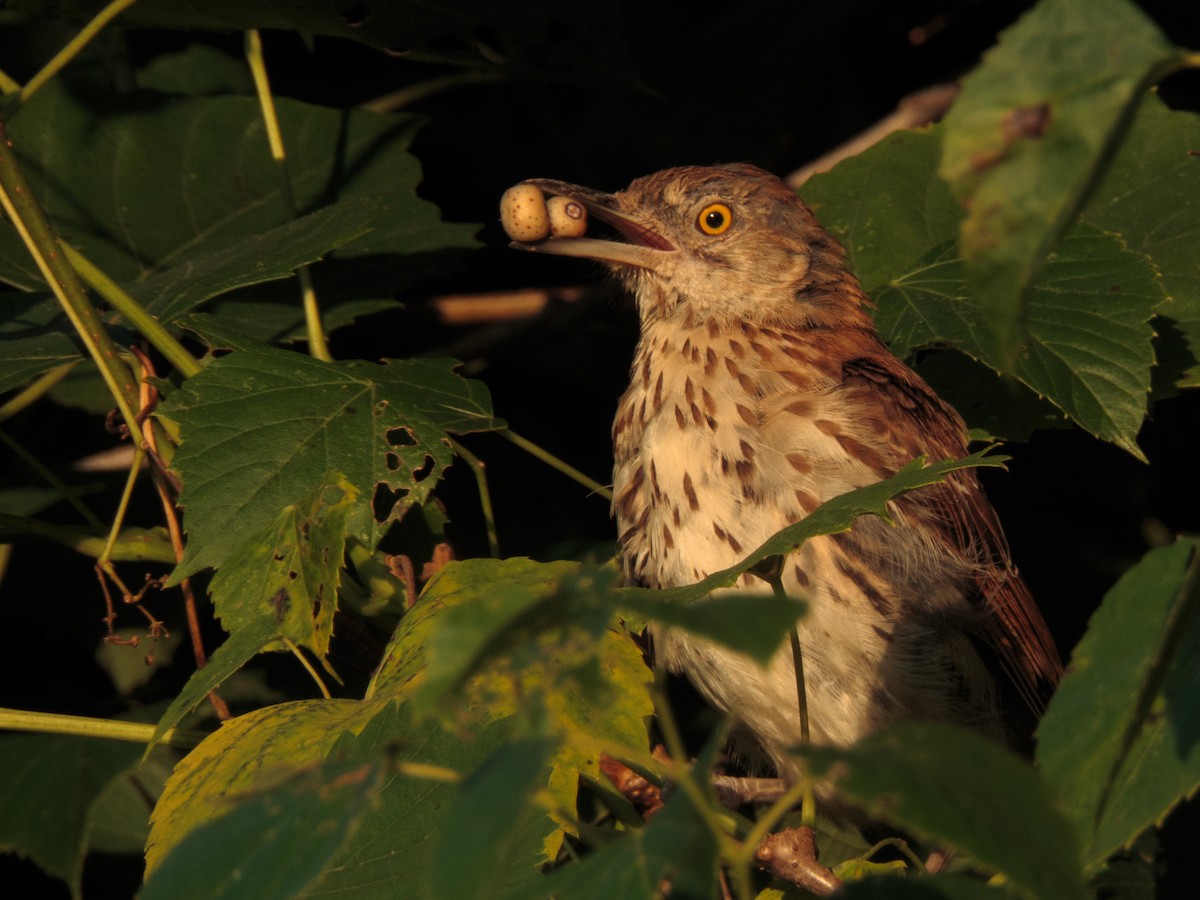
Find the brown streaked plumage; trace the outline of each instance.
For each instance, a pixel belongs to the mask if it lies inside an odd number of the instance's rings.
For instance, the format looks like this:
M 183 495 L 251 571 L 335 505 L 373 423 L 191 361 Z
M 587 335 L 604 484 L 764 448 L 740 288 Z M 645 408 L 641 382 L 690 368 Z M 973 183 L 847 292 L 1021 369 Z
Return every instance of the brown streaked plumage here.
M 962 418 L 881 343 L 867 309 L 869 302 L 846 265 L 844 251 L 782 181 L 750 165 L 675 168 L 636 180 L 624 191 L 609 195 L 557 181 L 534 179 L 527 183 L 576 201 L 623 236 L 624 241 L 580 237 L 514 247 L 607 261 L 637 298 L 642 336 L 614 425 L 614 509 L 627 578 L 657 588 L 691 583 L 738 560 L 768 537 L 830 498 L 889 476 L 917 456 L 952 459 L 968 452 Z M 809 540 L 781 570 L 786 590 L 809 601 L 810 613 L 799 623 L 813 741 L 845 744 L 901 718 L 937 719 L 965 724 L 1004 739 L 1026 735 L 1062 667 L 1041 615 L 1011 562 L 1005 537 L 972 471 L 892 501 L 896 528 L 875 517 L 860 518 L 849 533 Z M 793 771 L 787 751 L 800 737 L 791 652 L 782 650 L 767 671 L 729 651 L 672 631 L 656 634 L 656 650 L 669 667 L 685 672 L 709 700 L 741 721 L 786 775 Z M 766 590 L 747 574 L 744 590 Z

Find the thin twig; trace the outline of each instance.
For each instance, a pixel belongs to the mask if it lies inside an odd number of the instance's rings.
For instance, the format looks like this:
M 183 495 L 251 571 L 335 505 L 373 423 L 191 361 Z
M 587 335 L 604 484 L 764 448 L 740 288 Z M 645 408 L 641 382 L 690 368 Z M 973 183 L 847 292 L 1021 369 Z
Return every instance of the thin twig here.
M 153 724 L 88 717 L 0 708 L 0 729 L 40 733 L 61 734 L 142 743 L 149 743 L 157 727 Z M 159 741 L 178 748 L 189 749 L 200 743 L 207 735 L 202 732 L 172 728 Z
M 843 160 L 858 155 L 894 132 L 928 125 L 944 116 L 960 90 L 956 84 L 943 84 L 929 87 L 902 98 L 894 111 L 870 127 L 834 149 L 790 174 L 785 180 L 791 188 L 797 189 L 815 174 L 827 172 Z
M 125 320 L 133 328 L 167 359 L 183 377 L 190 377 L 201 372 L 201 366 L 174 336 L 152 315 L 115 282 L 79 251 L 64 243 L 62 249 L 68 261 L 83 280 L 112 306 Z
M 110 22 L 119 14 L 134 4 L 137 0 L 112 0 L 37 73 L 33 76 L 20 92 L 20 102 L 24 104 L 42 86 L 60 71 Z
M 600 484 L 536 444 L 508 429 L 503 429 L 497 433 L 543 462 L 574 480 L 604 499 L 611 501 L 613 497 L 611 489 Z
M 73 360 L 59 365 L 39 376 L 0 406 L 0 423 L 5 421 L 39 400 L 59 383 L 73 370 L 80 360 Z
M 427 97 L 452 88 L 463 86 L 484 84 L 500 81 L 503 77 L 498 73 L 470 71 L 430 79 L 393 91 L 361 104 L 358 108 L 369 111 L 384 113 L 397 111 Z
M 149 455 L 152 463 L 150 469 L 153 483 L 161 505 L 177 563 L 184 558 L 184 543 L 175 503 L 175 486 L 165 470 L 157 444 L 157 436 L 151 419 L 147 414 L 142 421 L 143 446 Z M 190 578 L 183 578 L 180 582 L 180 588 L 185 600 L 185 615 L 187 620 L 190 640 L 197 668 L 203 668 L 209 661 L 204 647 L 195 595 Z M 208 694 L 208 699 L 216 714 L 222 721 L 231 717 L 227 703 L 214 691 Z M 135 350 L 147 375 L 153 376 L 153 368 L 146 357 Z
M 20 170 L 15 153 L 0 124 L 0 201 L 46 282 L 58 300 L 98 368 L 131 434 L 139 431 L 133 404 L 137 401 L 137 388 L 132 374 L 119 357 L 117 349 L 86 294 L 77 274 L 61 252 L 57 236 L 33 196 Z
M 484 462 L 475 456 L 457 441 L 450 439 L 451 446 L 455 453 L 463 459 L 471 468 L 475 476 L 486 528 L 489 546 L 489 553 L 494 558 L 499 558 L 500 554 L 498 538 L 490 492 L 486 477 L 486 467 Z
M 288 217 L 295 220 L 298 213 L 287 163 L 287 158 L 276 109 L 272 95 L 262 50 L 261 37 L 257 29 L 250 29 L 245 34 L 245 54 L 252 74 L 273 160 L 279 177 L 281 194 Z M 321 321 L 319 306 L 308 266 L 303 264 L 296 269 L 300 285 L 310 354 L 317 359 L 328 362 L 332 360 Z
M 293 655 L 301 664 L 316 684 L 323 698 L 327 700 L 332 699 L 330 692 L 319 674 L 307 659 L 298 645 L 289 637 L 283 635 L 282 640 L 284 644 Z
M 35 472 L 60 494 L 70 505 L 74 507 L 96 533 L 101 534 L 105 529 L 104 523 L 92 510 L 85 505 L 76 492 L 57 475 L 5 431 L 0 428 L 0 440 Z

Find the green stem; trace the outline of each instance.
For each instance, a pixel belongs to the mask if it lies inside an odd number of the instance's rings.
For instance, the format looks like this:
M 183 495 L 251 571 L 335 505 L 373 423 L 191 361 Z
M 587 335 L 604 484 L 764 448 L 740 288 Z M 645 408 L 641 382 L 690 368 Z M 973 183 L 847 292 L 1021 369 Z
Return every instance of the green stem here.
M 475 476 L 488 538 L 490 555 L 494 558 L 500 558 L 498 535 L 490 493 L 486 477 L 486 465 L 457 441 L 450 439 L 451 446 L 455 453 L 463 459 L 471 468 Z
M 96 534 L 27 517 L 0 513 L 0 528 L 48 539 L 56 542 L 92 559 L 99 559 L 108 542 L 106 538 Z M 156 562 L 173 565 L 177 562 L 169 539 L 161 533 L 161 529 L 153 530 L 132 528 L 123 530 L 114 543 L 109 554 L 110 559 L 117 562 Z M 104 523 L 99 523 L 98 532 L 104 532 Z
M 682 738 L 668 702 L 662 680 L 662 673 L 658 672 L 650 691 L 657 721 L 664 743 L 673 762 L 670 775 L 679 789 L 686 794 L 714 838 L 722 858 L 728 861 L 735 861 L 745 852 L 740 849 L 738 841 L 731 837 L 715 810 L 708 791 L 697 780 L 692 768 L 683 762 L 687 757 Z M 753 896 L 748 867 L 744 865 L 734 865 L 733 872 L 738 896 L 747 899 Z
M 62 364 L 41 375 L 2 405 L 0 405 L 0 424 L 34 403 L 47 393 L 67 376 L 78 363 L 78 359 Z
M 20 102 L 24 103 L 42 86 L 60 71 L 110 22 L 119 14 L 134 4 L 137 0 L 112 0 L 25 85 L 20 94 Z
M 919 874 L 926 876 L 930 874 L 926 867 L 924 862 L 918 855 L 914 853 L 905 840 L 894 837 L 889 837 L 878 842 L 858 857 L 864 860 L 869 860 L 881 850 L 887 847 L 893 847 L 900 851 L 913 865 Z
M 155 732 L 155 725 L 143 723 L 0 708 L 0 729 L 51 734 L 61 734 L 149 744 Z M 172 728 L 161 738 L 161 742 L 180 748 L 189 749 L 199 744 L 207 735 L 202 732 Z
M 116 311 L 172 364 L 178 372 L 186 378 L 199 373 L 202 367 L 174 336 L 152 315 L 100 269 L 78 251 L 65 244 L 61 244 L 67 259 L 83 280 L 112 306 Z
M 135 453 L 117 509 L 108 532 L 108 536 L 100 555 L 97 559 L 97 565 L 113 576 L 113 580 L 120 583 L 116 578 L 110 562 L 127 513 L 129 504 L 146 452 L 140 441 L 134 443 Z M 172 548 L 172 558 L 174 553 Z
M 75 508 L 96 533 L 103 533 L 106 527 L 99 517 L 89 509 L 72 489 L 40 460 L 28 451 L 17 441 L 0 428 L 0 443 L 4 443 L 28 466 L 52 487 L 61 494 L 66 501 Z
M 811 741 L 802 648 L 797 627 L 793 627 L 789 634 L 790 647 L 792 655 L 798 714 L 800 726 L 800 747 L 810 747 Z M 801 823 L 812 828 L 816 821 L 816 806 L 812 779 L 804 775 L 798 784 L 800 791 L 799 796 L 791 800 L 792 804 L 797 799 L 801 800 Z M 777 600 L 788 600 L 787 595 L 782 583 L 782 564 L 767 577 Z M 794 789 L 787 793 L 793 793 Z
M 272 157 L 275 162 L 287 215 L 292 219 L 298 217 L 283 139 L 263 57 L 261 38 L 257 29 L 250 29 L 245 34 L 245 52 L 255 85 Z M 315 289 L 307 265 L 297 268 L 310 353 L 314 358 L 328 362 L 333 360 L 322 325 Z
M 527 439 L 508 429 L 498 431 L 500 435 L 543 462 L 566 475 L 606 500 L 612 501 L 612 490 L 600 484 L 573 467 Z
M 790 810 L 811 791 L 811 779 L 805 776 L 794 784 L 765 811 L 760 813 L 753 827 L 743 843 L 744 852 L 738 861 L 748 864 L 764 839 Z
M 331 699 L 331 694 L 324 682 L 316 670 L 307 659 L 298 645 L 290 638 L 283 636 L 282 641 L 287 648 L 300 663 L 310 676 L 317 686 L 322 696 L 326 700 Z
M 130 371 L 121 360 L 109 334 L 100 321 L 75 271 L 61 253 L 57 237 L 34 198 L 19 168 L 16 157 L 1 124 L 0 127 L 0 200 L 47 283 L 57 298 L 102 375 L 132 436 L 140 433 L 135 410 L 138 404 L 137 384 Z
M 7 95 L 16 93 L 21 90 L 21 84 L 0 69 L 0 94 Z

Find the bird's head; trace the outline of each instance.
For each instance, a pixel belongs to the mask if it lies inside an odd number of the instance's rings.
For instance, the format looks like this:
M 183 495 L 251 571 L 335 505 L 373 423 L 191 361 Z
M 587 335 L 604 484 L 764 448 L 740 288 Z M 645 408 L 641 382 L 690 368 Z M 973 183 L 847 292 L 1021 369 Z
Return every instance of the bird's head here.
M 843 250 L 790 188 L 776 177 L 752 165 L 671 168 L 633 181 L 627 189 L 610 194 L 551 179 L 531 179 L 522 183 L 577 203 L 616 234 L 608 236 L 551 237 L 536 241 L 517 240 L 511 245 L 520 249 L 600 260 L 610 265 L 636 296 L 643 323 L 674 317 L 808 326 L 862 324 L 866 299 L 846 269 Z

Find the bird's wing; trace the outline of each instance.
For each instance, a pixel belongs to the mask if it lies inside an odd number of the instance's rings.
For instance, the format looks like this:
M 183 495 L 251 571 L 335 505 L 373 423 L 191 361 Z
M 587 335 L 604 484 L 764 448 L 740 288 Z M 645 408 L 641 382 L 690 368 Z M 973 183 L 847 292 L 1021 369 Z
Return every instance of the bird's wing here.
M 961 471 L 942 484 L 900 498 L 898 508 L 941 534 L 946 544 L 976 571 L 973 601 L 981 604 L 988 612 L 983 636 L 997 653 L 1002 666 L 1033 713 L 1039 714 L 1062 671 L 1060 658 L 1043 617 L 1012 562 L 1004 532 L 973 471 Z M 849 360 L 843 368 L 843 390 L 854 394 L 854 402 L 888 425 L 882 446 L 897 448 L 896 467 L 921 454 L 932 460 L 961 457 L 967 453 L 965 427 L 957 413 L 936 396 L 924 381 L 887 351 L 880 354 Z

